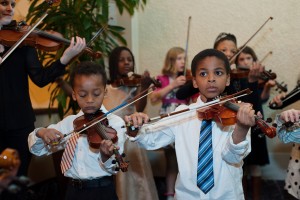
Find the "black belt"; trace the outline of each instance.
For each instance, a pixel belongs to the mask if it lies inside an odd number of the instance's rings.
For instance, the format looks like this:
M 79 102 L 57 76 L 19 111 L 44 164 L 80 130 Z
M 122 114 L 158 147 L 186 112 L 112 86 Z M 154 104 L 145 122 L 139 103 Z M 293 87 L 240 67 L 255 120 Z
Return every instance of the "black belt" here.
M 79 189 L 92 188 L 106 187 L 112 184 L 113 184 L 113 177 L 111 176 L 107 176 L 103 177 L 94 179 L 75 179 L 69 178 L 69 184 L 75 188 Z

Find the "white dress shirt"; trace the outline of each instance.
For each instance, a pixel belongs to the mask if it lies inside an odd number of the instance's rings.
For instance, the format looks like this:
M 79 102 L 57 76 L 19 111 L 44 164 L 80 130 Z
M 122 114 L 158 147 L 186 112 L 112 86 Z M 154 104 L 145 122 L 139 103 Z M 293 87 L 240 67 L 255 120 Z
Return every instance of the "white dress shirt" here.
M 143 147 L 150 150 L 154 150 L 175 142 L 175 148 L 179 170 L 177 177 L 175 189 L 175 199 L 182 200 L 202 200 L 206 199 L 213 200 L 240 200 L 244 199 L 242 184 L 242 172 L 243 158 L 251 152 L 250 137 L 250 130 L 248 133 L 245 141 L 235 145 L 232 140 L 232 133 L 234 129 L 234 126 L 228 126 L 224 127 L 212 121 L 213 168 L 214 172 L 214 187 L 205 195 L 197 186 L 197 173 L 198 155 L 201 121 L 197 117 L 196 111 L 195 111 L 173 116 L 169 119 L 165 118 L 155 123 L 142 126 L 138 136 L 130 140 L 136 141 Z M 189 107 L 184 105 L 178 107 L 176 111 L 187 108 Z M 204 104 L 199 97 L 196 104 L 200 105 Z M 191 104 L 193 107 L 195 104 Z
M 76 179 L 92 179 L 101 177 L 106 176 L 117 173 L 115 170 L 116 164 L 111 164 L 114 159 L 114 155 L 104 163 L 101 160 L 101 155 L 98 149 L 90 149 L 88 142 L 86 134 L 81 134 L 77 141 L 77 145 L 75 150 L 75 154 L 73 159 L 71 168 L 65 172 L 64 176 Z M 29 135 L 28 139 L 28 143 L 30 152 L 37 156 L 48 155 L 52 153 L 65 148 L 67 141 L 70 135 L 64 138 L 58 145 L 54 146 L 50 146 L 45 144 L 42 139 L 36 136 L 37 128 Z M 120 147 L 119 153 L 122 153 L 125 140 L 125 133 L 126 129 L 122 128 L 125 124 L 123 120 L 119 117 L 110 113 L 107 117 L 110 125 L 117 131 L 118 141 L 115 145 Z M 84 114 L 80 111 L 77 115 L 71 115 L 65 118 L 61 121 L 59 123 L 48 126 L 48 128 L 52 128 L 57 130 L 64 134 L 69 133 L 74 130 L 73 125 L 73 120 L 80 116 Z M 105 110 L 103 106 L 101 110 Z

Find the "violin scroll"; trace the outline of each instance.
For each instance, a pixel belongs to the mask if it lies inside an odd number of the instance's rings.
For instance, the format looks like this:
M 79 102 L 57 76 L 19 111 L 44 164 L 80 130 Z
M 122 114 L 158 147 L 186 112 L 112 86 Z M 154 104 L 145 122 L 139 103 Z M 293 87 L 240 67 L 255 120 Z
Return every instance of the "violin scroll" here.
M 130 72 L 132 73 L 128 73 L 127 77 L 123 77 L 118 79 L 114 81 L 114 84 L 118 87 L 122 86 L 133 87 L 138 87 L 145 84 L 145 85 L 149 84 L 148 85 L 152 84 L 156 87 L 161 87 L 161 83 L 156 79 L 149 76 L 144 76 Z

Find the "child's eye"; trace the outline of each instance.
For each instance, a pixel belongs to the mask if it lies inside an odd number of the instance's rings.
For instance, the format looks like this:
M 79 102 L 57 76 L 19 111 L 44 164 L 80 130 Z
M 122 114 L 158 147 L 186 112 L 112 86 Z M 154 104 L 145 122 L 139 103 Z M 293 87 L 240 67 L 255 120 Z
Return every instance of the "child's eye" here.
M 224 74 L 223 71 L 217 71 L 214 73 L 218 76 L 220 76 Z
M 2 6 L 7 6 L 8 4 L 8 2 L 6 1 L 4 1 L 0 3 Z
M 203 77 L 207 76 L 207 72 L 200 72 L 200 76 Z
M 80 92 L 77 94 L 82 98 L 86 97 L 86 93 Z

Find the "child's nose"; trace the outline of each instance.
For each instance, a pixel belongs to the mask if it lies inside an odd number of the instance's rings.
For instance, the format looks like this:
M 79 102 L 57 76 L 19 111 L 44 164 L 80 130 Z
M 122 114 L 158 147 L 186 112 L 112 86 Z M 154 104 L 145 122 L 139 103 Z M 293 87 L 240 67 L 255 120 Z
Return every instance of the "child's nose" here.
M 89 95 L 87 98 L 87 100 L 89 103 L 94 101 L 94 99 L 92 95 Z
M 209 74 L 208 77 L 208 82 L 214 82 L 215 81 L 215 77 L 214 74 Z

